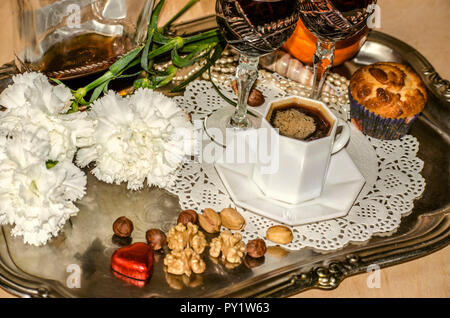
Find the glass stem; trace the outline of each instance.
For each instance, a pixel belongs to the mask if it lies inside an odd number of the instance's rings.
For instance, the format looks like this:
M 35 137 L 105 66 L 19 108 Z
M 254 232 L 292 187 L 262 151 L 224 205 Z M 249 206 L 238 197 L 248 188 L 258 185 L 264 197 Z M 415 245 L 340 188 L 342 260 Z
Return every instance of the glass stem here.
M 314 75 L 312 87 L 311 98 L 314 99 L 320 99 L 324 83 L 329 70 L 332 67 L 334 59 L 335 42 L 331 41 L 325 41 L 319 39 L 316 46 L 316 50 L 313 58 L 314 68 Z
M 231 118 L 230 123 L 232 127 L 239 128 L 246 128 L 250 126 L 249 121 L 247 117 L 247 101 L 252 87 L 256 80 L 258 76 L 258 71 L 257 67 L 259 62 L 259 57 L 249 57 L 241 54 L 239 65 L 236 72 L 238 92 L 238 101 L 235 112 Z

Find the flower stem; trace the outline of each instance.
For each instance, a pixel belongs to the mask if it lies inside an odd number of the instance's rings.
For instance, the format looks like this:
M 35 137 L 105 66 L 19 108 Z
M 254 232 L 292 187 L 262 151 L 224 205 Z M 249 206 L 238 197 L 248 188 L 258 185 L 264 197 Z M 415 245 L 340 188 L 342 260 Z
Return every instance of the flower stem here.
M 153 38 L 154 35 L 157 29 L 157 23 L 162 7 L 164 3 L 164 0 L 161 0 L 157 5 L 152 15 L 150 23 L 148 28 L 146 44 L 145 44 L 141 57 L 141 66 L 144 70 L 148 72 L 149 59 L 148 56 L 151 44 L 152 44 Z
M 185 44 L 188 44 L 194 42 L 200 41 L 208 38 L 215 37 L 220 37 L 221 35 L 221 33 L 219 29 L 217 28 L 215 29 L 214 29 L 204 32 L 191 36 L 185 38 Z
M 175 37 L 170 41 L 166 44 L 152 51 L 148 54 L 148 59 L 151 59 L 158 56 L 170 51 L 175 48 L 177 49 L 182 47 L 184 44 L 184 39 L 181 37 Z
M 220 57 L 225 49 L 226 44 L 224 42 L 220 42 L 214 47 L 214 51 L 210 59 L 207 56 L 207 63 L 198 71 L 186 80 L 171 90 L 171 92 L 181 92 L 189 83 L 197 78 L 212 66 Z
M 194 5 L 200 0 L 191 0 L 177 13 L 162 27 L 162 31 L 164 31 L 168 29 L 172 24 L 174 22 L 179 18 L 186 12 Z
M 158 88 L 170 83 L 179 68 L 187 67 L 207 57 L 208 62 L 197 72 L 188 79 L 176 87 L 173 91 L 181 91 L 190 82 L 201 75 L 204 72 L 219 58 L 225 47 L 225 41 L 217 28 L 196 35 L 184 37 L 178 36 L 174 37 L 170 37 L 163 33 L 179 18 L 194 5 L 200 0 L 191 0 L 161 28 L 157 28 L 157 23 L 165 0 L 160 0 L 154 10 L 148 28 L 147 37 L 145 43 L 129 52 L 111 65 L 105 73 L 84 87 L 72 92 L 75 99 L 72 105 L 70 112 L 81 110 L 79 105 L 87 106 L 98 98 L 102 92 L 105 93 L 110 82 L 118 78 L 138 76 L 144 70 L 146 74 L 145 79 L 141 78 L 136 80 L 134 85 L 139 87 Z M 156 71 L 153 67 L 154 59 L 160 56 L 166 54 L 170 51 L 173 65 L 162 73 Z M 131 74 L 124 74 L 124 72 L 140 64 L 140 70 Z M 88 102 L 85 101 L 85 96 L 92 90 L 94 90 Z M 182 57 L 180 54 L 187 54 Z M 211 51 L 213 53 L 210 59 Z

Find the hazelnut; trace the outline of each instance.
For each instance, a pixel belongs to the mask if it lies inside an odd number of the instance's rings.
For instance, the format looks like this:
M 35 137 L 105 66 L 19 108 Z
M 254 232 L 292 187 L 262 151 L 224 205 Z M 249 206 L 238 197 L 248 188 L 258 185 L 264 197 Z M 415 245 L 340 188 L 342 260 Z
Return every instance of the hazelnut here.
M 177 224 L 182 223 L 183 225 L 187 225 L 189 222 L 193 224 L 196 224 L 198 220 L 198 214 L 193 210 L 183 210 L 179 215 L 177 220 Z
M 221 223 L 221 218 L 218 213 L 213 210 L 214 209 L 206 208 L 203 213 L 199 215 L 198 220 L 201 227 L 208 233 L 217 233 L 220 231 Z
M 246 247 L 248 255 L 254 258 L 259 258 L 265 255 L 267 248 L 264 240 L 257 238 L 259 239 L 254 239 L 248 242 Z
M 119 237 L 125 238 L 130 236 L 133 231 L 134 227 L 132 221 L 127 218 L 124 216 L 117 218 L 116 220 L 113 224 L 113 233 Z
M 265 98 L 261 91 L 260 91 L 257 89 L 252 89 L 250 92 L 248 100 L 248 105 L 254 107 L 260 106 L 265 102 Z
M 260 106 L 265 102 L 265 98 L 261 91 L 253 87 L 250 91 L 249 96 L 247 102 L 248 105 L 254 107 Z M 236 80 L 232 82 L 232 88 L 236 95 L 238 94 L 237 80 L 236 82 Z
M 293 238 L 293 234 L 291 230 L 288 227 L 280 225 L 276 225 L 269 228 L 266 233 L 266 238 L 273 242 L 280 244 L 287 244 L 291 242 Z
M 155 250 L 160 250 L 167 242 L 166 236 L 164 232 L 158 229 L 151 229 L 146 232 L 146 239 L 148 244 Z
M 236 209 L 232 208 L 226 208 L 222 210 L 220 214 L 221 220 L 222 225 L 227 228 L 231 230 L 241 230 L 244 228 L 245 224 L 245 220 L 243 217 Z

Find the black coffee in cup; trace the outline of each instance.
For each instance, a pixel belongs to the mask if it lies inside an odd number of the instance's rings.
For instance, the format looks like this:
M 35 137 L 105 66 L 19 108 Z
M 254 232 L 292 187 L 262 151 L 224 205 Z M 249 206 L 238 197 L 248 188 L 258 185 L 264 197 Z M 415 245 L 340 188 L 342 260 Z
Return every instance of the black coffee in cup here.
M 319 109 L 296 103 L 290 103 L 283 105 L 275 105 L 268 114 L 267 119 L 271 126 L 279 130 L 280 135 L 304 141 L 310 141 L 325 137 L 329 135 L 332 125 L 328 119 L 321 113 Z

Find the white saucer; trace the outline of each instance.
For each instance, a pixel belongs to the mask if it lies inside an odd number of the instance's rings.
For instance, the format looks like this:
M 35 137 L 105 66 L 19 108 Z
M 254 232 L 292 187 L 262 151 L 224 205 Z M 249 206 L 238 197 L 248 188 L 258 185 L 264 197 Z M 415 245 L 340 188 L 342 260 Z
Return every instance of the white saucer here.
M 345 148 L 331 157 L 328 173 L 322 195 L 318 198 L 295 205 L 289 204 L 266 197 L 259 188 L 247 175 L 245 171 L 240 171 L 239 165 L 229 165 L 216 162 L 215 167 L 225 186 L 235 204 L 241 207 L 279 222 L 292 226 L 321 221 L 345 216 L 350 209 L 365 183 L 365 179 L 359 171 L 348 154 Z

